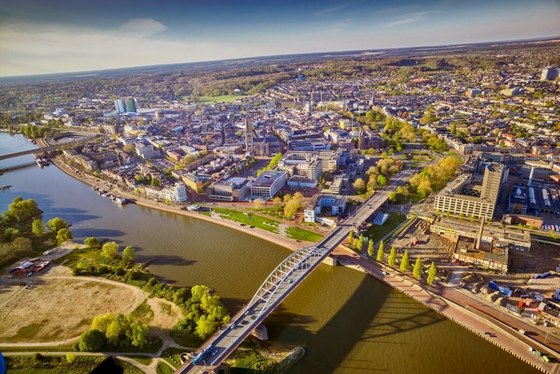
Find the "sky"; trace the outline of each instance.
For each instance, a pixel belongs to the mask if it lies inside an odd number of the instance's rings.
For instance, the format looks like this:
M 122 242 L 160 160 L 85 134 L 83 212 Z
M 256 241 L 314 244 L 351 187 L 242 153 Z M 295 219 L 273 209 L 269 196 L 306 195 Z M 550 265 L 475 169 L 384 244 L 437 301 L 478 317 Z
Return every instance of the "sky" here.
M 560 0 L 336 0 L 47 0 L 1 0 L 0 5 L 0 76 L 9 76 L 82 71 L 146 65 L 163 64 L 300 53 L 395 48 L 523 39 L 560 36 Z

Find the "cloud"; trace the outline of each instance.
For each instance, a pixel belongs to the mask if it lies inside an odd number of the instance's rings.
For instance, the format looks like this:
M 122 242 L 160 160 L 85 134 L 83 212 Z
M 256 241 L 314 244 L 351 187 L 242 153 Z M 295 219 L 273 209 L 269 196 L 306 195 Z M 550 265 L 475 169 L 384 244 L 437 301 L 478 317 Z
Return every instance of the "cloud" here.
M 315 16 L 324 16 L 333 13 L 337 12 L 348 7 L 349 7 L 350 4 L 343 4 L 345 5 L 341 5 L 328 8 L 324 8 L 316 11 L 312 14 Z
M 388 27 L 393 27 L 416 22 L 420 21 L 424 19 L 428 16 L 432 14 L 439 13 L 440 11 L 434 10 L 432 11 L 414 12 L 403 15 L 392 21 L 385 24 Z
M 121 25 L 119 29 L 124 35 L 132 37 L 143 38 L 152 36 L 163 32 L 167 30 L 167 26 L 160 22 L 156 20 L 149 18 L 140 18 L 136 19 L 132 19 Z

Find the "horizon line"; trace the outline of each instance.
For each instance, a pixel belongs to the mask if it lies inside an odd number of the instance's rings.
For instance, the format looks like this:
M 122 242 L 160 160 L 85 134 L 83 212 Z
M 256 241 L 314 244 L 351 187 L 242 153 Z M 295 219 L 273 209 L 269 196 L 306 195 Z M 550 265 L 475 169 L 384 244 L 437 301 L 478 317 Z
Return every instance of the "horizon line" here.
M 554 36 L 545 36 L 526 38 L 503 40 L 479 41 L 475 42 L 446 44 L 407 46 L 376 49 L 362 49 L 322 51 L 316 52 L 302 52 L 278 54 L 249 56 L 209 60 L 202 60 L 143 65 L 136 65 L 123 67 L 103 68 L 88 70 L 82 70 L 44 73 L 36 73 L 21 75 L 0 75 L 0 80 L 8 79 L 27 78 L 36 78 L 49 76 L 75 74 L 100 73 L 104 72 L 138 68 L 161 67 L 167 67 L 175 65 L 181 65 L 203 63 L 235 61 L 250 59 L 308 55 L 316 55 L 328 53 L 353 53 L 375 51 L 390 51 L 402 49 L 409 49 L 411 50 L 423 48 L 446 47 L 457 47 L 478 45 L 483 44 L 496 43 L 500 44 L 507 43 L 536 42 L 534 41 L 555 41 L 557 38 L 560 42 L 560 35 Z

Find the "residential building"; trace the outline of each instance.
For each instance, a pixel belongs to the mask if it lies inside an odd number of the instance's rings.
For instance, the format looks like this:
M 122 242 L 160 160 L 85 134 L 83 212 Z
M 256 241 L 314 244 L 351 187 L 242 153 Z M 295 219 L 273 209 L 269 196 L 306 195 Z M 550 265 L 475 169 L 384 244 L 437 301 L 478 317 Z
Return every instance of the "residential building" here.
M 330 208 L 330 215 L 337 216 L 343 214 L 346 209 L 346 199 L 343 197 L 334 195 L 326 194 L 316 195 L 309 201 L 304 210 L 304 222 L 316 222 L 317 218 L 321 214 L 322 208 Z

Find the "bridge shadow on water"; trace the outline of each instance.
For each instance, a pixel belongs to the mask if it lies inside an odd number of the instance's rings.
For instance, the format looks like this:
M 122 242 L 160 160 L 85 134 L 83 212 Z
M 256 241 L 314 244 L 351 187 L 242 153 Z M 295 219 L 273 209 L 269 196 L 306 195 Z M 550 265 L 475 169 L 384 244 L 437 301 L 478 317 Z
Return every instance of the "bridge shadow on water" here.
M 446 319 L 402 294 L 394 295 L 391 288 L 366 276 L 362 280 L 351 296 L 331 319 L 315 333 L 308 330 L 307 325 L 315 320 L 312 316 L 293 315 L 280 308 L 265 321 L 271 341 L 283 340 L 287 346 L 291 346 L 304 343 L 306 351 L 301 364 L 296 364 L 289 373 L 333 373 L 338 367 L 349 371 L 370 372 L 388 371 L 387 367 L 379 367 L 380 363 L 375 354 L 360 355 L 355 359 L 347 356 L 359 342 L 361 346 L 360 350 L 364 349 L 373 352 L 388 348 L 368 348 L 364 343 L 377 345 L 400 344 L 397 338 L 390 342 L 382 337 L 403 333 L 410 330 L 417 329 L 446 320 Z

